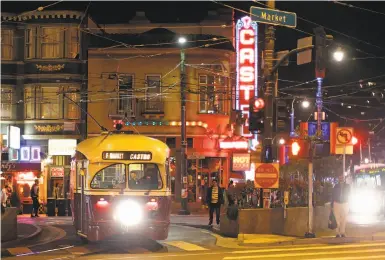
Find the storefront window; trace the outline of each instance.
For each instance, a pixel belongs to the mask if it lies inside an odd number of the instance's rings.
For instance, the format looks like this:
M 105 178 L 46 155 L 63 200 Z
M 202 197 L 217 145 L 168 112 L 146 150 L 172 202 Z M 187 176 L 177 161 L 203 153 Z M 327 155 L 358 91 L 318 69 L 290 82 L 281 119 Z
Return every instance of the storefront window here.
M 128 169 L 129 175 L 129 188 L 135 190 L 156 190 L 162 188 L 162 182 L 158 167 L 156 164 L 149 163 L 143 164 L 139 163 L 137 164 L 130 164 Z
M 115 164 L 107 167 L 103 169 L 97 173 L 95 175 L 91 182 L 91 188 L 96 189 L 116 189 L 120 188 L 118 184 L 124 184 L 125 182 L 125 177 L 126 165 L 124 164 Z

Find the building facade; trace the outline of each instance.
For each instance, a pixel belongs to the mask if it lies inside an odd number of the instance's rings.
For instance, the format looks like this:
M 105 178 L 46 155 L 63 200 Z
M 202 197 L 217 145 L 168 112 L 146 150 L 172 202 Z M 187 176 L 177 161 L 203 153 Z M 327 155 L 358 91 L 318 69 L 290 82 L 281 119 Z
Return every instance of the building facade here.
M 231 161 L 232 153 L 227 149 L 220 149 L 220 142 L 232 135 L 230 122 L 234 61 L 232 11 L 221 13 L 210 12 L 208 18 L 198 24 L 153 24 L 147 20 L 144 13 L 140 12 L 127 24 L 118 24 L 102 25 L 103 31 L 93 30 L 93 33 L 103 35 L 103 37 L 92 37 L 88 57 L 88 110 L 98 123 L 88 117 L 88 137 L 99 135 L 101 131 L 99 124 L 111 131 L 115 129 L 117 123 L 121 122 L 123 126 L 122 130 L 153 137 L 163 141 L 170 147 L 173 160 L 173 191 L 180 175 L 175 166 L 178 162 L 181 139 L 181 65 L 181 55 L 182 47 L 185 57 L 186 87 L 185 91 L 187 103 L 186 109 L 187 119 L 188 198 L 190 202 L 200 202 L 204 194 L 204 188 L 210 185 L 213 178 L 219 179 L 221 187 L 226 187 L 231 175 Z M 178 39 L 181 35 L 188 41 L 183 45 L 178 45 Z
M 54 185 L 59 188 L 58 197 L 65 199 L 68 188 L 68 176 L 72 151 L 78 141 L 86 137 L 86 116 L 80 109 L 82 95 L 87 89 L 87 34 L 83 28 L 88 27 L 89 20 L 83 13 L 72 11 L 38 11 L 18 14 L 2 13 L 1 18 L 2 23 L 1 34 L 1 120 L 2 154 L 1 163 L 2 181 L 10 184 L 27 214 L 31 208 L 31 200 L 29 194 L 30 187 L 36 178 L 40 178 L 40 198 L 43 202 L 54 196 L 53 189 Z M 87 109 L 86 105 L 82 106 Z

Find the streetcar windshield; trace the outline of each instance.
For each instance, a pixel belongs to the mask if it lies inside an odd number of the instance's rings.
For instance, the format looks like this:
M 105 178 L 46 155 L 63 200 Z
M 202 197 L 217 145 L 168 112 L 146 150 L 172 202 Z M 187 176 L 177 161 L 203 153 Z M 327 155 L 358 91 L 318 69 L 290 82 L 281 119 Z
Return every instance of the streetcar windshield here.
M 91 188 L 96 189 L 117 189 L 121 188 L 119 184 L 125 184 L 125 179 L 126 165 L 124 164 L 115 164 L 107 167 L 101 170 L 97 173 L 95 175 L 91 182 Z
M 154 190 L 162 188 L 162 182 L 159 170 L 157 165 L 152 163 L 136 163 L 128 165 L 129 181 L 129 188 L 133 190 Z

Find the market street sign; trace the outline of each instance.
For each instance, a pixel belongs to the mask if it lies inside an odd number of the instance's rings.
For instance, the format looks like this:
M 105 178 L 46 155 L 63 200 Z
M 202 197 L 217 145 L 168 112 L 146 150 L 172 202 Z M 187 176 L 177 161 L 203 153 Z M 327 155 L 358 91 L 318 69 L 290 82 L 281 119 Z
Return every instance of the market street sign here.
M 261 8 L 252 6 L 250 10 L 251 17 L 252 21 L 259 22 L 257 23 L 262 23 L 274 25 L 278 25 L 293 28 L 295 28 L 297 23 L 297 18 L 296 13 L 282 11 L 273 9 Z

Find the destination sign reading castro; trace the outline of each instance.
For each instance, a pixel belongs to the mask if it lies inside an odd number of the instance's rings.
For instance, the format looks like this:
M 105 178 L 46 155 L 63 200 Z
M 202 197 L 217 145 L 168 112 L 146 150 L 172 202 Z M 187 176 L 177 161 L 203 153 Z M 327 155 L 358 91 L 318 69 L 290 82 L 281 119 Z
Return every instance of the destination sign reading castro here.
M 296 13 L 282 11 L 273 9 L 261 8 L 252 6 L 250 10 L 251 15 L 251 19 L 256 22 L 274 25 L 278 25 L 287 27 L 294 28 L 296 27 L 297 21 Z
M 150 152 L 131 152 L 123 151 L 121 152 L 103 152 L 102 155 L 103 160 L 125 160 L 144 161 L 150 161 L 152 158 L 152 153 Z

